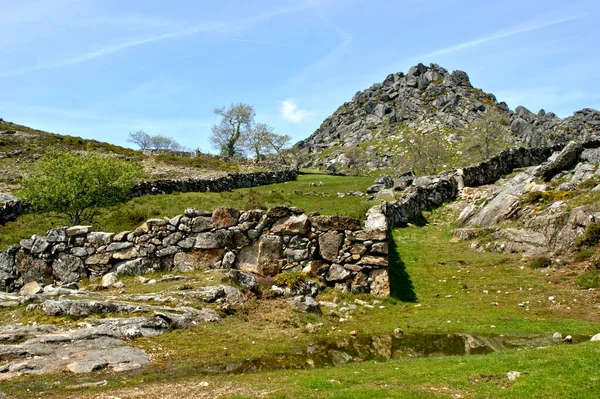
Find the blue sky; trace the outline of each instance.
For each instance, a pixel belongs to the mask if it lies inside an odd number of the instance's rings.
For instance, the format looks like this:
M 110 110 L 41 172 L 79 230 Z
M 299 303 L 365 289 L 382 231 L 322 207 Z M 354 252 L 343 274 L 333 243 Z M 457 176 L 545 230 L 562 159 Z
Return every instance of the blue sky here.
M 549 1 L 468 1 L 298 0 L 294 1 L 116 0 L 0 0 L 0 118 L 45 130 L 126 145 L 127 133 L 139 130 L 173 137 L 185 146 L 209 151 L 210 127 L 219 120 L 211 113 L 214 108 L 240 101 L 253 105 L 257 112 L 256 120 L 273 126 L 277 132 L 291 135 L 294 142 L 309 136 L 340 104 L 351 99 L 354 93 L 384 79 L 388 73 L 404 71 L 419 62 L 439 64 L 449 70 L 461 69 L 468 73 L 474 86 L 495 94 L 499 101 L 506 101 L 511 108 L 521 104 L 535 112 L 542 108 L 564 117 L 584 107 L 600 109 L 600 23 L 600 4 L 597 0 Z

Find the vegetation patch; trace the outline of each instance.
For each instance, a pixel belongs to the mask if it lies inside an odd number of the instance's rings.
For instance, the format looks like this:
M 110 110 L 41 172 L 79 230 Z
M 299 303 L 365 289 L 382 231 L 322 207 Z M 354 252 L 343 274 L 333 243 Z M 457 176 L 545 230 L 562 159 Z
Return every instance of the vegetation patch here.
M 542 204 L 547 205 L 559 201 L 565 201 L 570 199 L 576 196 L 576 192 L 559 191 L 553 190 L 541 192 L 539 191 L 529 192 L 523 195 L 521 199 L 523 203 L 527 205 Z
M 584 234 L 578 241 L 576 245 L 578 247 L 592 247 L 597 245 L 600 241 L 600 223 L 596 222 L 589 224 L 586 229 Z
M 584 273 L 578 277 L 575 281 L 575 285 L 581 288 L 585 289 L 596 288 L 600 287 L 600 270 L 591 270 Z
M 547 257 L 541 256 L 542 257 L 537 257 L 532 260 L 531 261 L 528 265 L 530 268 L 535 269 L 546 268 L 550 266 L 551 266 L 551 261 L 552 260 Z
M 273 282 L 275 285 L 288 287 L 291 288 L 295 288 L 300 286 L 307 280 L 308 276 L 306 273 L 295 271 L 284 273 L 280 273 L 274 277 Z

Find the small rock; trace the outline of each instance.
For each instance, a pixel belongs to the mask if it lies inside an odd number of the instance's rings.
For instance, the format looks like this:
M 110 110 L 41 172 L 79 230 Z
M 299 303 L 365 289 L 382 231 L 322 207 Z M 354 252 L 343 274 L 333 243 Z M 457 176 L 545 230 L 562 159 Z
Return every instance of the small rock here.
M 555 332 L 552 337 L 555 340 L 562 340 L 563 338 L 562 334 L 559 332 Z
M 402 329 L 398 327 L 393 330 L 393 334 L 396 335 L 400 335 L 404 334 L 404 333 Z
M 357 336 L 357 332 L 358 331 L 354 330 L 350 332 L 349 335 L 354 337 Z
M 26 284 L 19 290 L 19 295 L 22 296 L 26 296 L 35 295 L 43 291 L 43 289 L 41 285 L 37 282 L 33 281 Z
M 507 376 L 510 381 L 514 381 L 518 378 L 520 377 L 521 373 L 517 371 L 511 371 L 507 373 Z
M 126 285 L 121 281 L 119 281 L 115 283 L 111 286 L 114 288 L 120 289 L 124 287 Z
M 573 341 L 572 337 L 571 335 L 567 335 L 563 340 L 563 342 L 568 343 L 572 343 Z
M 102 277 L 102 281 L 101 283 L 102 287 L 107 288 L 111 286 L 117 282 L 118 280 L 116 273 L 112 272 L 106 274 Z
M 151 280 L 150 279 L 142 276 L 136 276 L 134 280 L 139 283 L 144 284 Z

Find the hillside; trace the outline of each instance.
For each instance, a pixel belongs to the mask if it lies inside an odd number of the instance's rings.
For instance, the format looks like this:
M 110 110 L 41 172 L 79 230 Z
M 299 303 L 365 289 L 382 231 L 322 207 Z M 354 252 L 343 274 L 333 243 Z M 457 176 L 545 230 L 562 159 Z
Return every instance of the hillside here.
M 499 102 L 493 94 L 484 92 L 472 85 L 467 74 L 462 71 L 449 72 L 435 63 L 428 66 L 420 64 L 409 69 L 406 74 L 401 72 L 388 75 L 382 83 L 376 83 L 366 90 L 357 92 L 351 101 L 343 104 L 308 138 L 296 144 L 295 149 L 309 157 L 304 166 L 326 167 L 332 165 L 344 167 L 348 165 L 346 150 L 357 146 L 367 151 L 369 168 L 383 168 L 395 166 L 393 158 L 406 156 L 406 142 L 412 133 L 428 137 L 430 141 L 441 141 L 452 145 L 460 142 L 469 131 L 474 121 L 480 118 L 488 111 L 506 118 L 507 128 L 503 139 L 505 147 L 514 144 L 524 145 L 528 147 L 562 143 L 572 139 L 588 139 L 600 134 L 600 112 L 586 108 L 565 119 L 561 119 L 551 112 L 540 111 L 536 114 L 520 106 L 513 111 L 503 102 Z M 452 149 L 455 155 L 460 155 L 457 147 Z M 456 165 L 465 164 L 463 160 Z
M 72 151 L 93 151 L 124 158 L 142 164 L 149 179 L 182 178 L 188 177 L 199 178 L 216 177 L 246 167 L 222 161 L 218 158 L 205 155 L 193 158 L 168 155 L 149 155 L 139 151 L 99 141 L 41 131 L 0 119 L 0 192 L 11 192 L 17 190 L 19 179 L 27 175 L 28 167 L 43 155 L 48 148 L 55 148 Z

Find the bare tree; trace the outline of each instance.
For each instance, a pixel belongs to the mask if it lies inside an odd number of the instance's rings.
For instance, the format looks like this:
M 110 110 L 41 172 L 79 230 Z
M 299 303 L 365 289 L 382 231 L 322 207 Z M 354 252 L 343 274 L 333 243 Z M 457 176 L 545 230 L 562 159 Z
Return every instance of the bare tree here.
M 139 146 L 141 150 L 146 150 L 152 148 L 152 138 L 153 137 L 141 130 L 133 133 L 129 133 L 127 140 L 129 142 Z
M 355 147 L 349 148 L 344 151 L 344 155 L 347 161 L 347 166 L 353 170 L 355 175 L 357 176 L 361 175 L 361 170 L 362 172 L 365 168 L 368 160 L 366 154 L 363 148 L 357 146 Z
M 141 150 L 148 150 L 152 149 L 161 150 L 171 150 L 178 151 L 182 149 L 182 145 L 172 138 L 160 135 L 152 136 L 141 130 L 134 133 L 129 133 L 127 141 L 135 144 L 139 146 Z
M 482 117 L 472 122 L 471 127 L 471 131 L 465 135 L 465 151 L 473 158 L 472 161 L 480 161 L 489 158 L 507 146 L 507 144 L 503 139 L 509 135 L 509 122 L 505 115 L 498 112 L 488 111 L 482 115 Z
M 251 105 L 240 103 L 238 104 L 232 104 L 228 107 L 218 108 L 214 110 L 215 114 L 221 116 L 221 120 L 219 124 L 212 127 L 212 134 L 210 138 L 214 148 L 220 150 L 222 154 L 228 157 L 232 157 L 238 154 L 241 150 L 241 143 L 240 139 L 247 134 L 254 121 L 255 111 Z
M 151 147 L 152 149 L 161 150 L 167 150 L 178 151 L 184 148 L 177 141 L 169 137 L 159 135 L 155 136 L 151 136 L 151 143 L 152 141 Z
M 290 140 L 289 135 L 281 135 L 274 132 L 273 128 L 263 123 L 258 123 L 251 126 L 251 127 L 243 139 L 242 146 L 258 160 L 266 155 L 275 154 L 280 154 L 287 146 Z

